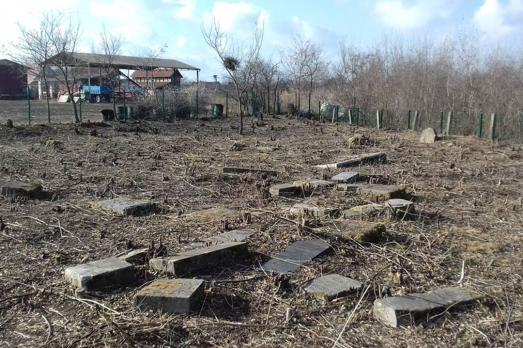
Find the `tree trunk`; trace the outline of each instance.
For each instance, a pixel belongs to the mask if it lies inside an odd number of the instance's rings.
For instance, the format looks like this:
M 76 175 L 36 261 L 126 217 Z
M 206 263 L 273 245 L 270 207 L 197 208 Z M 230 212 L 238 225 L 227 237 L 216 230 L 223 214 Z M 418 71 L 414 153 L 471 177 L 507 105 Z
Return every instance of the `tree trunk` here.
M 47 78 L 46 79 L 45 72 L 43 76 L 44 82 L 44 86 L 46 93 L 46 103 L 47 109 L 48 123 L 51 123 L 51 114 L 50 105 L 49 88 Z

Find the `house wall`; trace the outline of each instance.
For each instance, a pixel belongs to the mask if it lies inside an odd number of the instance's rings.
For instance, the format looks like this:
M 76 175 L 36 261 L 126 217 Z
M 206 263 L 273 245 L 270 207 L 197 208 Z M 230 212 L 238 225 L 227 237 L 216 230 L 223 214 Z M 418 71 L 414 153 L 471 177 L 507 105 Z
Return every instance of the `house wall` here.
M 0 99 L 11 99 L 24 98 L 28 95 L 26 94 L 27 88 L 27 74 L 24 69 L 19 66 L 15 64 L 0 64 Z

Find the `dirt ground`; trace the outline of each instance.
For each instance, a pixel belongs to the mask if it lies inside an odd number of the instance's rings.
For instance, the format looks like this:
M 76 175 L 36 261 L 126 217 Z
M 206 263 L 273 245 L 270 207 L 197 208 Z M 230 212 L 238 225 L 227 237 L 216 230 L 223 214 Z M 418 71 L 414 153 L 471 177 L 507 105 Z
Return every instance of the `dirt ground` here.
M 170 124 L 153 123 L 107 127 L 84 126 L 76 129 L 71 125 L 0 128 L 0 176 L 24 181 L 37 180 L 53 196 L 46 200 L 12 201 L 0 197 L 0 216 L 3 220 L 0 240 L 0 346 L 54 347 L 129 346 L 279 347 L 442 346 L 523 346 L 523 162 L 521 145 L 492 144 L 471 138 L 455 138 L 430 145 L 418 143 L 418 133 L 396 133 L 338 125 L 313 124 L 281 117 L 256 124 L 247 118 L 246 136 L 238 135 L 237 120 L 187 121 Z M 296 240 L 313 238 L 308 231 L 286 215 L 287 208 L 301 200 L 345 209 L 365 202 L 351 193 L 333 191 L 303 199 L 271 198 L 268 191 L 271 184 L 307 178 L 327 178 L 340 171 L 323 171 L 313 167 L 355 154 L 386 151 L 388 163 L 355 168 L 362 173 L 382 175 L 382 180 L 404 185 L 415 201 L 418 217 L 409 221 L 385 221 L 389 238 L 374 245 L 330 239 L 334 252 L 311 263 L 288 277 L 269 276 L 260 271 L 259 264 Z M 132 288 L 80 300 L 62 274 L 68 266 L 112 256 L 140 246 L 163 245 L 171 255 L 190 243 L 238 227 L 257 230 L 249 245 L 253 259 L 234 268 L 212 270 L 200 278 L 205 279 L 205 301 L 198 314 L 173 316 L 137 310 L 132 297 L 141 286 L 160 276 L 143 266 L 140 282 Z M 480 302 L 450 310 L 420 325 L 391 329 L 372 319 L 372 302 L 380 296 L 429 291 L 439 287 L 463 285 L 485 295 Z M 338 273 L 363 282 L 367 290 L 326 303 L 303 292 L 304 284 L 322 274 Z M 118 196 L 153 199 L 160 209 L 150 217 L 119 217 L 91 208 L 91 202 Z M 252 220 L 229 218 L 226 223 L 219 217 L 203 221 L 188 219 L 185 214 L 211 207 L 228 207 L 251 213 Z M 278 170 L 277 178 L 251 174 L 236 176 L 222 174 L 221 168 L 226 165 Z M 372 142 L 361 146 L 350 145 L 349 139 L 355 132 L 368 136 Z

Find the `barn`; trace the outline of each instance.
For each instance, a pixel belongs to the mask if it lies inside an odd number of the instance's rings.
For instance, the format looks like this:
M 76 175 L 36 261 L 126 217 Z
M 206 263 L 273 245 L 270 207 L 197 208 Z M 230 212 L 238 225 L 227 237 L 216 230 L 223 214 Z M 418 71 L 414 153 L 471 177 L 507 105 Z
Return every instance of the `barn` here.
M 27 75 L 28 67 L 6 59 L 0 59 L 0 99 L 18 99 L 27 97 L 27 89 L 28 79 Z

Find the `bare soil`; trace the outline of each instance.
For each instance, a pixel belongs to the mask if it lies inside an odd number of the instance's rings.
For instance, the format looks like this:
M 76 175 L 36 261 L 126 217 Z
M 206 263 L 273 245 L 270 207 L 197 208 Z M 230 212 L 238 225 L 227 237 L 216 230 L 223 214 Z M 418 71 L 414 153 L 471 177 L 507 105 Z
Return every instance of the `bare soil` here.
M 282 117 L 257 124 L 247 119 L 246 136 L 238 135 L 237 120 L 187 121 L 172 124 L 150 123 L 106 127 L 66 125 L 0 128 L 0 177 L 39 182 L 53 195 L 47 200 L 14 201 L 0 197 L 0 346 L 54 347 L 123 346 L 217 346 L 221 347 L 258 346 L 332 346 L 347 347 L 370 346 L 523 346 L 523 177 L 522 146 L 493 144 L 470 138 L 456 138 L 429 145 L 419 143 L 417 133 L 396 133 L 338 125 L 313 124 Z M 373 245 L 330 239 L 334 252 L 285 277 L 270 276 L 261 272 L 258 265 L 296 240 L 314 238 L 300 221 L 294 221 L 286 215 L 287 208 L 300 201 L 343 208 L 367 203 L 351 193 L 331 191 L 299 199 L 271 198 L 268 191 L 271 184 L 310 178 L 327 178 L 340 171 L 321 171 L 313 165 L 327 163 L 355 154 L 386 151 L 388 160 L 386 164 L 361 166 L 358 171 L 381 176 L 383 181 L 405 185 L 417 205 L 418 218 L 407 221 L 386 221 L 388 240 Z M 205 278 L 205 301 L 199 312 L 184 317 L 139 311 L 133 304 L 133 295 L 141 286 L 160 276 L 143 266 L 139 283 L 134 287 L 81 300 L 62 275 L 65 267 L 120 254 L 131 248 L 154 245 L 154 250 L 167 249 L 168 255 L 212 235 L 234 228 L 254 228 L 257 232 L 249 243 L 252 259 L 232 269 L 210 269 Z M 454 308 L 417 326 L 389 329 L 372 318 L 372 305 L 375 298 L 462 285 L 484 294 L 484 300 L 463 308 Z M 338 273 L 364 282 L 366 291 L 324 303 L 304 293 L 303 286 L 318 275 Z M 118 217 L 91 207 L 93 201 L 119 196 L 150 199 L 158 203 L 159 211 L 150 217 Z M 212 207 L 234 208 L 251 214 L 252 219 L 211 217 L 203 220 L 185 218 L 185 214 Z M 238 176 L 222 174 L 222 166 L 251 167 L 279 171 L 277 176 L 245 174 Z M 350 145 L 349 138 L 358 132 L 371 140 L 360 146 Z M 310 227 L 319 222 L 305 221 Z

